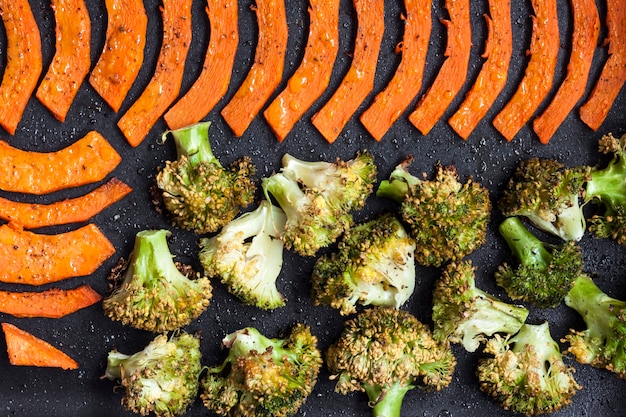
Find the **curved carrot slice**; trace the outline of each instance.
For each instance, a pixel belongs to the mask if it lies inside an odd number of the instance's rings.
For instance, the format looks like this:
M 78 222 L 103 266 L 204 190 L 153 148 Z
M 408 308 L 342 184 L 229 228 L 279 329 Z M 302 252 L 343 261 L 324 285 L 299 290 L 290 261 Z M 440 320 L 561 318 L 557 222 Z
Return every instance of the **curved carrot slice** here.
M 31 10 L 28 0 L 0 0 L 0 13 L 5 27 L 7 39 L 6 54 L 7 60 L 2 81 L 0 85 L 0 124 L 9 134 L 14 134 L 32 93 L 36 86 L 42 70 L 42 58 L 40 32 Z
M 343 80 L 328 102 L 312 117 L 312 123 L 329 143 L 333 143 L 337 138 L 349 120 L 374 87 L 374 79 L 381 42 L 384 32 L 384 0 L 353 0 L 356 12 L 358 24 L 352 64 Z
M 36 92 L 36 96 L 43 105 L 48 108 L 57 119 L 63 122 L 79 89 L 91 66 L 90 53 L 91 22 L 84 0 L 52 0 L 51 4 L 53 9 L 56 22 L 55 30 L 56 34 L 55 53 L 51 64 Z
M 102 296 L 99 294 L 88 285 L 83 285 L 76 288 L 66 290 L 55 288 L 40 292 L 28 291 L 21 292 L 7 291 L 0 291 L 0 312 L 22 318 L 42 317 L 45 318 L 60 318 L 92 305 L 101 300 Z
M 102 135 L 95 131 L 91 131 L 81 139 L 69 146 L 56 152 L 45 153 L 19 150 L 0 140 L 0 190 L 33 194 L 44 194 L 67 188 L 79 186 L 99 181 L 106 177 L 121 161 L 121 157 Z
M 117 123 L 131 146 L 135 147 L 139 145 L 147 135 L 152 127 L 165 111 L 178 96 L 182 82 L 185 61 L 190 45 L 192 37 L 191 18 L 191 6 L 192 0 L 164 0 L 161 8 L 163 23 L 163 41 L 157 61 L 156 69 L 151 80 L 141 95 L 121 118 Z
M 552 86 L 558 56 L 560 39 L 559 33 L 556 0 L 531 0 L 536 16 L 531 16 L 533 22 L 532 37 L 529 50 L 530 58 L 523 77 L 514 95 L 492 121 L 496 129 L 510 142 L 518 132 L 532 116 L 538 107 L 548 94 Z
M 70 232 L 53 235 L 38 234 L 23 230 L 21 226 L 13 223 L 0 225 L 0 278 L 0 282 L 32 285 L 36 286 L 56 282 L 69 278 L 88 275 L 92 273 L 107 259 L 114 254 L 115 248 L 95 225 L 90 224 Z
M 428 44 L 432 27 L 431 8 L 432 1 L 428 0 L 405 0 L 404 33 L 402 42 L 398 47 L 402 54 L 402 59 L 392 79 L 382 92 L 377 95 L 370 107 L 361 114 L 360 121 L 377 141 L 380 141 L 388 130 L 408 107 L 413 99 L 417 96 L 421 88 Z
M 487 58 L 482 67 L 474 83 L 460 106 L 448 121 L 450 125 L 463 139 L 467 139 L 478 124 L 484 117 L 506 84 L 512 51 L 512 38 L 511 7 L 510 0 L 489 0 L 489 16 L 485 14 L 488 32 L 483 58 Z
M 165 121 L 170 129 L 177 129 L 197 123 L 209 113 L 226 93 L 230 82 L 239 38 L 238 29 L 238 6 L 236 0 L 208 0 L 207 12 L 209 17 L 210 27 L 210 39 L 201 73 L 187 93 L 170 108 L 164 116 Z
M 273 101 L 264 112 L 265 118 L 280 142 L 287 136 L 293 127 L 302 116 L 322 94 L 329 84 L 339 45 L 338 33 L 340 0 L 310 0 L 309 5 L 310 22 L 308 39 L 303 58 L 300 65 L 289 80 L 286 87 Z
M 288 38 L 288 28 L 284 0 L 256 0 L 256 9 L 258 24 L 258 41 L 256 49 L 254 62 L 241 86 L 227 105 L 222 109 L 221 114 L 236 136 L 242 135 L 267 101 L 281 81 Z
M 446 59 L 442 65 L 434 81 L 427 91 L 420 99 L 416 108 L 409 116 L 409 120 L 424 135 L 428 134 L 443 115 L 464 84 L 466 79 L 472 43 L 470 19 L 470 7 L 469 0 L 446 0 L 446 6 L 451 20 L 440 20 L 447 27 L 447 44 L 445 53 Z
M 138 74 L 143 63 L 148 19 L 142 0 L 105 0 L 108 20 L 104 47 L 98 61 L 90 75 L 89 82 L 99 94 L 115 112 L 119 110 Z
M 4 322 L 2 326 L 5 336 L 9 361 L 12 365 L 19 366 L 56 367 L 68 370 L 78 369 L 79 366 L 77 362 L 69 356 L 49 343 L 11 324 Z

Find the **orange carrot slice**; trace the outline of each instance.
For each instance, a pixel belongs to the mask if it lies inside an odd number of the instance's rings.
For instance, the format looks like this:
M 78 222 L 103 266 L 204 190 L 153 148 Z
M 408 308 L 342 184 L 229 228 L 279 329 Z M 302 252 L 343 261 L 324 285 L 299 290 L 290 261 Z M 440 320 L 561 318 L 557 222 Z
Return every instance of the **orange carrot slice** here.
M 95 291 L 87 284 L 71 289 L 59 289 L 55 288 L 40 292 L 28 291 L 21 292 L 9 291 L 0 291 L 0 312 L 22 318 L 42 317 L 45 318 L 60 318 L 92 305 L 101 300 L 102 296 Z
M 478 124 L 485 116 L 506 84 L 509 66 L 513 48 L 512 41 L 511 7 L 510 0 L 489 0 L 489 15 L 485 15 L 488 30 L 488 34 L 484 52 L 482 56 L 486 59 L 474 83 L 460 106 L 448 121 L 450 125 L 463 139 L 467 139 Z
M 352 63 L 350 68 L 337 89 L 329 100 L 312 118 L 312 123 L 329 143 L 333 143 L 337 138 L 349 120 L 372 90 L 374 86 L 374 79 L 381 42 L 384 32 L 384 0 L 353 0 L 358 23 Z
M 442 65 L 434 81 L 427 91 L 420 99 L 416 108 L 409 116 L 409 121 L 426 136 L 443 115 L 464 84 L 466 79 L 472 43 L 471 34 L 470 15 L 469 11 L 470 5 L 469 0 L 446 0 L 446 6 L 451 20 L 440 20 L 447 28 L 447 44 L 445 53 L 446 59 Z
M 493 120 L 493 126 L 510 142 L 518 132 L 529 120 L 551 90 L 556 66 L 560 44 L 556 0 L 532 0 L 532 5 L 536 15 L 531 17 L 533 22 L 532 35 L 529 52 L 530 56 L 524 75 L 513 96 Z
M 340 0 L 310 0 L 309 5 L 309 12 L 310 20 L 308 40 L 301 63 L 287 83 L 286 87 L 272 102 L 265 111 L 264 115 L 266 120 L 281 143 L 303 115 L 323 93 L 329 84 L 339 45 L 338 33 Z
M 405 0 L 404 31 L 403 39 L 397 50 L 402 53 L 402 57 L 393 77 L 385 89 L 376 96 L 370 107 L 361 114 L 360 121 L 376 140 L 380 141 L 389 129 L 409 106 L 411 102 L 418 94 L 421 88 L 428 44 L 432 27 L 431 0 Z
M 210 112 L 226 93 L 230 82 L 239 38 L 238 27 L 238 6 L 236 0 L 208 0 L 207 12 L 210 24 L 210 38 L 203 66 L 200 74 L 190 89 L 165 113 L 164 118 L 170 129 L 177 129 L 197 123 L 201 120 Z
M 84 0 L 52 0 L 51 2 L 56 22 L 55 30 L 56 34 L 55 53 L 50 66 L 37 90 L 36 95 L 40 102 L 51 111 L 55 118 L 63 122 L 79 89 L 91 66 L 90 53 L 91 26 L 90 19 Z
M 49 343 L 9 323 L 6 322 L 1 324 L 5 335 L 9 361 L 12 365 L 19 366 L 54 367 L 61 368 L 67 370 L 78 369 L 79 365 L 75 360 L 60 350 Z
M 131 146 L 136 147 L 143 141 L 152 127 L 177 97 L 182 83 L 185 62 L 192 38 L 191 6 L 192 0 L 164 0 L 161 8 L 163 24 L 163 40 L 153 77 L 141 95 L 121 118 L 117 123 Z
M 42 70 L 42 58 L 40 32 L 31 10 L 28 0 L 0 0 L 0 12 L 5 28 L 7 40 L 6 53 L 6 64 L 0 88 L 0 124 L 9 134 L 14 134 L 32 93 L 36 86 Z
M 226 106 L 222 109 L 221 114 L 236 136 L 241 136 L 263 107 L 282 79 L 283 68 L 288 38 L 288 28 L 284 0 L 257 0 L 255 9 L 258 23 L 258 41 L 256 49 L 254 62 L 241 86 Z
M 43 194 L 100 181 L 120 163 L 121 157 L 102 135 L 95 131 L 91 131 L 82 138 L 65 148 L 55 152 L 46 153 L 20 150 L 11 146 L 6 142 L 0 140 L 0 190 L 32 194 Z
M 115 252 L 114 247 L 95 225 L 90 224 L 70 232 L 53 235 L 36 234 L 25 230 L 16 223 L 0 225 L 0 282 L 33 285 L 41 285 L 79 276 L 85 276 L 91 274 L 107 259 Z

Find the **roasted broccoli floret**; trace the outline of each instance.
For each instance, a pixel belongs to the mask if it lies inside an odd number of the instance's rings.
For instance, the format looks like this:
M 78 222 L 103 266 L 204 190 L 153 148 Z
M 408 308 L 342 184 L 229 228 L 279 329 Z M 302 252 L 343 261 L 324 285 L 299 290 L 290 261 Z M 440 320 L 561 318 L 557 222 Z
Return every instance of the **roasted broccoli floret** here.
M 418 385 L 426 389 L 439 390 L 447 386 L 451 381 L 456 361 L 449 344 L 438 343 L 432 336 L 431 329 L 419 321 L 409 312 L 389 307 L 370 307 L 345 323 L 344 329 L 339 337 L 326 351 L 326 363 L 331 374 L 331 379 L 336 381 L 335 391 L 341 394 L 357 391 L 365 392 L 372 408 L 372 415 L 376 417 L 400 417 L 402 402 L 407 392 Z
M 368 196 L 372 193 L 377 171 L 372 155 L 368 152 L 362 152 L 348 162 L 338 159 L 333 162 L 319 161 L 302 161 L 288 154 L 283 157 L 281 171 L 263 179 L 262 186 L 267 197 L 272 196 L 288 217 L 283 240 L 287 249 L 292 249 L 304 256 L 314 256 L 319 249 L 330 245 L 353 224 L 352 212 L 363 207 Z
M 243 214 L 225 225 L 218 234 L 210 238 L 204 238 L 200 240 L 199 260 L 207 275 L 211 277 L 219 277 L 231 293 L 247 304 L 266 309 L 272 309 L 284 306 L 286 302 L 276 286 L 276 281 L 282 268 L 283 252 L 283 243 L 281 238 L 286 222 L 286 216 L 279 207 L 272 205 L 270 201 L 264 199 L 255 210 Z
M 541 240 L 528 230 L 518 217 L 509 217 L 500 224 L 499 231 L 507 243 L 517 263 L 515 266 L 508 263 L 500 265 L 495 274 L 496 282 L 506 290 L 507 294 L 514 300 L 520 300 L 531 303 L 541 308 L 554 307 L 561 303 L 566 295 L 572 287 L 575 280 L 582 270 L 583 264 L 583 257 L 579 245 L 574 241 L 567 241 L 554 244 L 550 244 Z
M 342 315 L 356 313 L 356 304 L 384 306 L 399 308 L 412 295 L 415 285 L 415 264 L 414 260 L 415 242 L 407 233 L 402 224 L 394 215 L 386 214 L 372 220 L 351 227 L 340 240 L 336 251 L 319 256 L 314 266 L 312 276 L 312 298 L 314 305 L 328 305 L 339 310 Z
M 563 341 L 569 342 L 568 352 L 574 355 L 580 363 L 589 364 L 598 368 L 604 368 L 616 374 L 619 378 L 626 379 L 626 302 L 612 297 L 601 290 L 587 274 L 581 274 L 577 279 L 572 289 L 565 298 L 565 304 L 579 313 L 583 317 L 587 329 L 581 331 L 572 329 Z
M 408 172 L 408 167 L 413 162 L 413 157 L 408 157 L 392 171 L 388 180 L 383 180 L 377 190 L 376 196 L 391 199 L 400 204 L 401 219 L 408 225 L 409 233 L 416 239 L 416 261 L 423 266 L 439 266 L 451 260 L 458 260 L 469 254 L 484 243 L 486 239 L 486 232 L 491 213 L 491 204 L 488 190 L 470 178 L 466 183 L 461 183 L 456 168 L 451 165 L 446 167 L 437 165 L 434 180 L 419 179 Z
M 202 382 L 201 398 L 206 408 L 219 415 L 227 415 L 233 417 L 286 417 L 294 415 L 305 401 L 316 383 L 322 362 L 321 353 L 317 347 L 317 338 L 311 334 L 309 327 L 302 324 L 296 324 L 286 338 L 269 338 L 261 334 L 257 329 L 248 327 L 230 334 L 223 339 L 224 346 L 229 349 L 228 356 L 221 365 L 209 368 L 206 376 Z
M 119 380 L 126 393 L 122 399 L 122 405 L 128 410 L 141 415 L 146 415 L 153 413 L 159 417 L 173 417 L 182 415 L 195 400 L 198 394 L 200 373 L 202 369 L 201 362 L 200 342 L 198 338 L 186 333 L 182 333 L 169 338 L 165 335 L 159 335 L 142 350 L 131 355 L 123 354 L 115 350 L 108 353 L 107 366 L 104 377 L 114 380 Z
M 114 269 L 112 279 L 117 286 L 110 295 L 103 300 L 103 311 L 112 319 L 135 328 L 159 333 L 177 329 L 188 324 L 206 310 L 212 296 L 212 286 L 208 278 L 195 274 L 189 266 L 175 263 L 167 242 L 170 231 L 161 230 L 145 230 L 137 233 L 133 250 L 128 261 L 122 267 Z
M 184 229 L 202 233 L 214 233 L 234 218 L 246 206 L 252 203 L 255 195 L 256 183 L 253 177 L 257 170 L 249 157 L 245 156 L 235 161 L 226 169 L 213 154 L 208 134 L 210 122 L 203 122 L 183 128 L 163 133 L 163 141 L 171 134 L 176 144 L 177 156 L 176 161 L 167 161 L 165 166 L 158 173 L 156 177 L 157 186 L 162 192 L 163 203 L 173 224 Z
M 432 317 L 434 324 L 433 334 L 436 340 L 442 343 L 447 341 L 462 344 L 467 351 L 472 352 L 476 351 L 481 343 L 496 333 L 515 334 L 524 323 L 529 313 L 528 309 L 522 306 L 509 304 L 475 286 L 475 269 L 470 260 L 456 262 L 451 262 L 445 267 L 440 278 L 434 283 Z

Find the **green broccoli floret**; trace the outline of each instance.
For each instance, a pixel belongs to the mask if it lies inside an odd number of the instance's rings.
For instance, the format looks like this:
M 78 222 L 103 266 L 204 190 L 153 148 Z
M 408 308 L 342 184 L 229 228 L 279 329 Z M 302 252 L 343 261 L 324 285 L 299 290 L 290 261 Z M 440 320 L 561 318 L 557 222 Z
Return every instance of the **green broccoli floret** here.
M 241 215 L 224 226 L 216 236 L 200 239 L 200 247 L 199 260 L 207 275 L 211 277 L 219 277 L 231 293 L 247 304 L 266 309 L 272 309 L 284 306 L 286 302 L 276 286 L 276 281 L 282 268 L 283 254 L 283 243 L 281 238 L 286 222 L 286 216 L 279 207 L 272 205 L 270 201 L 264 199 L 255 210 Z
M 103 300 L 103 311 L 112 319 L 135 328 L 159 333 L 177 329 L 188 324 L 206 310 L 212 296 L 212 286 L 208 278 L 196 276 L 192 278 L 193 271 L 189 266 L 175 263 L 167 242 L 170 231 L 161 229 L 140 231 L 136 236 L 133 250 L 129 259 L 122 268 L 114 268 L 112 278 L 114 282 L 121 281 L 109 296 Z
M 271 194 L 285 213 L 287 217 L 285 232 L 282 237 L 287 249 L 292 249 L 304 256 L 314 256 L 319 249 L 330 245 L 353 224 L 352 212 L 363 207 L 368 196 L 372 193 L 377 171 L 372 155 L 368 152 L 362 152 L 348 162 L 338 159 L 333 162 L 319 161 L 302 161 L 288 154 L 283 157 L 281 171 L 262 180 L 262 186 L 267 197 Z
M 504 238 L 518 264 L 515 266 L 505 263 L 499 266 L 495 274 L 496 282 L 506 290 L 507 294 L 514 300 L 520 300 L 531 303 L 541 308 L 554 307 L 561 303 L 566 295 L 572 287 L 577 276 L 581 273 L 583 265 L 583 257 L 579 246 L 573 241 L 567 241 L 557 244 L 550 244 L 541 240 L 528 230 L 518 217 L 509 217 L 503 221 L 499 227 L 499 231 Z
M 164 141 L 170 133 L 174 139 L 177 152 L 177 161 L 167 161 L 165 166 L 158 173 L 156 179 L 158 188 L 162 190 L 163 202 L 170 215 L 171 220 L 176 226 L 199 233 L 214 233 L 230 221 L 246 206 L 253 202 L 257 184 L 253 179 L 256 169 L 249 157 L 243 157 L 235 161 L 227 168 L 223 167 L 219 160 L 213 154 L 208 134 L 210 122 L 203 122 L 183 128 L 165 132 L 162 137 Z
M 488 190 L 470 178 L 466 183 L 460 183 L 458 172 L 454 166 L 436 166 L 435 178 L 431 180 L 420 179 L 409 173 L 408 168 L 413 161 L 413 157 L 408 157 L 392 171 L 388 180 L 382 181 L 377 190 L 376 196 L 391 199 L 400 204 L 401 219 L 408 225 L 409 233 L 416 239 L 416 261 L 423 266 L 439 266 L 451 260 L 459 260 L 486 242 L 486 232 L 491 213 L 491 204 Z
M 604 368 L 616 374 L 619 378 L 626 379 L 626 302 L 612 297 L 602 291 L 587 274 L 581 274 L 577 279 L 572 289 L 565 298 L 565 304 L 575 310 L 583 317 L 586 327 L 584 331 L 571 330 L 564 340 L 569 343 L 568 352 L 574 355 L 580 363 L 589 364 L 598 368 Z
M 132 355 L 123 354 L 115 350 L 109 352 L 106 371 L 104 377 L 114 380 L 120 380 L 121 385 L 125 390 L 125 394 L 122 399 L 122 405 L 128 410 L 141 415 L 146 415 L 153 413 L 158 417 L 175 417 L 184 414 L 186 410 L 195 400 L 198 394 L 200 373 L 202 369 L 201 362 L 200 342 L 198 338 L 189 334 L 182 333 L 168 339 L 167 335 L 159 335 L 142 350 Z
M 399 308 L 412 295 L 415 285 L 415 264 L 414 260 L 415 242 L 407 233 L 402 224 L 394 215 L 386 214 L 375 219 L 351 227 L 340 240 L 336 251 L 320 256 L 315 263 L 312 275 L 312 299 L 315 306 L 328 305 L 339 310 L 342 315 L 356 313 L 356 304 L 384 306 Z
M 267 338 L 254 328 L 245 328 L 228 335 L 223 340 L 224 346 L 229 349 L 228 356 L 222 364 L 208 369 L 208 373 L 202 383 L 202 391 L 200 396 L 206 408 L 219 415 L 226 415 L 235 417 L 286 417 L 294 415 L 306 400 L 316 384 L 322 362 L 321 353 L 317 347 L 317 338 L 310 333 L 310 327 L 297 323 L 286 338 Z
M 460 343 L 469 352 L 475 352 L 481 343 L 496 333 L 514 334 L 521 328 L 529 314 L 529 310 L 522 306 L 509 304 L 486 292 L 477 287 L 475 283 L 475 269 L 470 260 L 451 262 L 444 269 L 441 276 L 434 284 L 432 317 L 434 324 L 433 336 L 440 342 Z
M 325 356 L 331 379 L 337 381 L 335 391 L 343 395 L 353 391 L 366 392 L 374 417 L 400 417 L 402 402 L 407 392 L 419 385 L 426 389 L 440 390 L 448 385 L 451 381 L 456 361 L 449 344 L 438 343 L 432 336 L 430 329 L 408 312 L 389 307 L 370 307 L 345 323 L 344 329 L 339 337 L 328 349 Z

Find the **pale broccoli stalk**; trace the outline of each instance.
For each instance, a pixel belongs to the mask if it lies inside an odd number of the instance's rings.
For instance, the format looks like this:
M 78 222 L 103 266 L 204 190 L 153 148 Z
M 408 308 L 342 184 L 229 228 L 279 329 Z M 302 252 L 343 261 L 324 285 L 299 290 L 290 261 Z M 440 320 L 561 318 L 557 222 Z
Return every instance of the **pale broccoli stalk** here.
M 170 231 L 161 229 L 141 231 L 137 233 L 133 250 L 124 268 L 113 270 L 114 282 L 122 280 L 110 295 L 103 300 L 104 313 L 112 319 L 135 328 L 159 333 L 177 329 L 188 324 L 206 310 L 212 296 L 212 287 L 208 277 L 192 277 L 193 273 L 190 267 L 175 263 L 167 242 Z
M 441 277 L 434 283 L 432 317 L 434 325 L 433 336 L 440 342 L 460 343 L 469 352 L 473 352 L 489 337 L 497 333 L 514 334 L 521 328 L 529 314 L 529 310 L 522 306 L 507 303 L 477 287 L 475 283 L 475 269 L 470 260 L 451 262 L 443 269 Z
M 182 415 L 195 400 L 198 394 L 200 373 L 202 369 L 201 362 L 200 342 L 198 338 L 189 334 L 183 333 L 169 338 L 165 335 L 159 335 L 142 350 L 131 355 L 123 354 L 115 350 L 108 353 L 107 366 L 104 377 L 113 380 L 119 380 L 126 393 L 122 399 L 122 405 L 128 410 L 141 415 L 147 415 L 152 412 L 158 417 L 174 417 Z
M 225 225 L 218 234 L 210 238 L 204 238 L 200 240 L 199 260 L 207 275 L 211 277 L 219 277 L 229 291 L 246 304 L 265 309 L 274 309 L 285 305 L 284 298 L 275 285 L 282 268 L 283 254 L 283 243 L 281 238 L 286 222 L 286 217 L 282 210 L 267 200 L 263 200 L 255 210 L 243 214 Z
M 387 306 L 398 308 L 405 303 L 412 294 L 415 287 L 415 264 L 414 260 L 415 242 L 407 233 L 400 221 L 393 215 L 387 214 L 373 220 L 353 226 L 340 240 L 336 251 L 319 256 L 314 266 L 312 276 L 312 299 L 315 306 L 328 305 L 339 310 L 342 315 L 356 313 L 356 304 L 367 305 Z
M 162 192 L 163 202 L 170 215 L 170 219 L 176 226 L 199 233 L 214 233 L 239 214 L 242 209 L 253 202 L 256 188 L 256 184 L 253 177 L 256 169 L 249 157 L 245 156 L 235 161 L 226 169 L 213 154 L 208 134 L 210 122 L 202 122 L 183 128 L 163 133 L 164 142 L 170 133 L 175 141 L 177 152 L 177 161 L 167 161 L 165 166 L 158 173 L 156 178 L 157 186 Z

